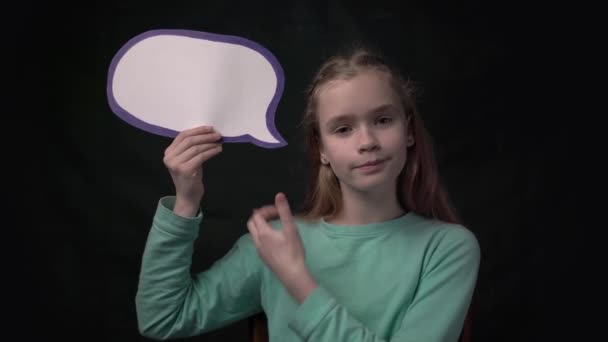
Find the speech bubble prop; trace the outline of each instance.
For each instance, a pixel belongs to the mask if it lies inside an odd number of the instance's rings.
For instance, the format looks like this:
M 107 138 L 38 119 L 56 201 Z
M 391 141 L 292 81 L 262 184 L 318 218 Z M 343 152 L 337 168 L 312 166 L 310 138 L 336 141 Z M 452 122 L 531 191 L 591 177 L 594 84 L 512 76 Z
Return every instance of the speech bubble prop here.
M 244 38 L 189 30 L 151 30 L 132 38 L 114 56 L 109 69 L 107 85 L 107 96 L 110 107 L 117 116 L 133 126 L 154 134 L 170 137 L 174 137 L 181 131 L 201 125 L 212 125 L 222 134 L 223 142 L 248 142 L 266 148 L 275 148 L 288 145 L 275 126 L 275 113 L 284 89 L 284 75 L 280 64 L 270 51 L 259 44 Z

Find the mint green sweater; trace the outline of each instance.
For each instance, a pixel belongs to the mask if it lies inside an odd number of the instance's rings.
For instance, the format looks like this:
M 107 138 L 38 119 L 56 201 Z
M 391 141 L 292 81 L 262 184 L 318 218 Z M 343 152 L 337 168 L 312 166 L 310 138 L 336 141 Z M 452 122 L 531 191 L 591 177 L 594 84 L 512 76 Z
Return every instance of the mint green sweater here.
M 319 286 L 299 305 L 259 257 L 249 233 L 241 236 L 226 254 L 205 271 L 193 274 L 190 269 L 194 243 L 200 230 L 205 231 L 202 212 L 193 218 L 180 217 L 172 212 L 175 198 L 169 195 L 159 201 L 145 248 L 136 300 L 137 317 L 141 335 L 156 339 L 164 339 L 190 336 L 210 331 L 263 311 L 268 318 L 270 342 L 306 341 L 324 342 L 395 341 L 457 341 L 476 283 L 480 258 L 480 248 L 474 235 L 464 227 L 426 219 L 411 212 L 395 219 L 384 222 L 357 226 L 338 226 L 324 221 L 312 222 L 296 220 L 306 253 L 306 264 Z M 281 229 L 279 220 L 270 222 L 274 229 Z

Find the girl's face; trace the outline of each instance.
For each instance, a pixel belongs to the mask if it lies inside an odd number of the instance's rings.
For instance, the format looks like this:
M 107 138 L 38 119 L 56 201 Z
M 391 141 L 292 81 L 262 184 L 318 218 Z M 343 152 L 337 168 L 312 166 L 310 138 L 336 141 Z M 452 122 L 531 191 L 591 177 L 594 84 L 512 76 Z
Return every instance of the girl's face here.
M 389 73 L 373 70 L 367 70 L 350 79 L 330 81 L 319 89 L 317 107 L 321 144 L 320 148 L 321 160 L 326 159 L 338 179 L 343 190 L 347 189 L 362 192 L 376 192 L 393 191 L 396 185 L 396 181 L 406 162 L 407 146 L 413 144 L 413 137 L 408 138 L 409 126 L 397 95 L 389 85 Z

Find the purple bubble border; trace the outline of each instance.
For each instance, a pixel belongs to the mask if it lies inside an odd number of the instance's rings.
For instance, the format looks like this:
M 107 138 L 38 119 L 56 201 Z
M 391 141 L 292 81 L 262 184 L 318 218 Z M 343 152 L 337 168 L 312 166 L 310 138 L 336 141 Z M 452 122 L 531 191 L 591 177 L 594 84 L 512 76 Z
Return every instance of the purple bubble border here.
M 117 64 L 127 51 L 131 49 L 137 43 L 148 38 L 160 35 L 175 35 L 226 43 L 241 45 L 252 49 L 258 52 L 268 60 L 274 70 L 277 80 L 277 86 L 273 97 L 268 107 L 266 114 L 266 125 L 274 138 L 280 142 L 272 143 L 261 141 L 248 134 L 232 137 L 222 137 L 222 142 L 227 143 L 251 143 L 264 148 L 279 148 L 287 145 L 286 141 L 280 134 L 275 126 L 275 116 L 277 107 L 283 93 L 285 81 L 284 72 L 279 62 L 269 50 L 257 43 L 241 37 L 216 34 L 198 31 L 175 29 L 160 29 L 148 31 L 136 36 L 128 41 L 116 54 L 112 60 L 109 69 L 107 83 L 107 96 L 109 104 L 113 112 L 119 117 L 131 125 L 151 133 L 163 136 L 174 138 L 179 132 L 145 122 L 130 113 L 119 105 L 116 101 L 112 90 L 113 86 L 112 82 Z

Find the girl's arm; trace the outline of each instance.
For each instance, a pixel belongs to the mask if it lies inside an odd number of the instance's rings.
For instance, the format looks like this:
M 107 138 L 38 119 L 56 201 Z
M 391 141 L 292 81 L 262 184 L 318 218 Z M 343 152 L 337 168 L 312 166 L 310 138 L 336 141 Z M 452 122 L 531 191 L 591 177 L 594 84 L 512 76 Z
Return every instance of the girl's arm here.
M 149 338 L 162 339 L 192 336 L 224 326 L 261 311 L 260 296 L 260 263 L 250 236 L 248 234 L 241 237 L 227 254 L 205 271 L 197 274 L 190 274 L 193 250 L 193 244 L 198 235 L 202 214 L 192 218 L 181 217 L 172 212 L 176 197 L 170 196 L 160 200 L 146 244 L 143 255 L 136 301 L 138 326 L 141 334 Z

